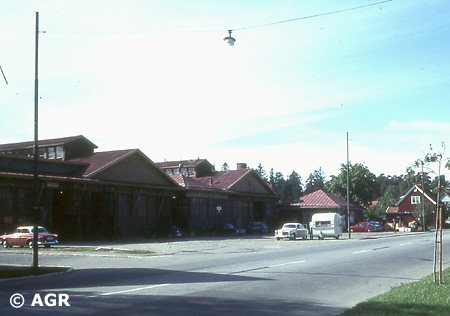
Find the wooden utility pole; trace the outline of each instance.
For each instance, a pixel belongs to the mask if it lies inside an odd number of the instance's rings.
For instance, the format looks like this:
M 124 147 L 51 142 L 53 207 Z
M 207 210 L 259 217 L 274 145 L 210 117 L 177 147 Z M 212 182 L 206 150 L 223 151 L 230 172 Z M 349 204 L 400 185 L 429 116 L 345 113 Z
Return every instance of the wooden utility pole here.
M 32 218 L 34 219 L 33 238 L 33 269 L 37 271 L 38 267 L 38 225 L 39 195 L 38 165 L 39 154 L 38 137 L 38 54 L 39 32 L 39 12 L 36 12 L 35 51 L 35 89 L 34 112 L 34 148 L 33 181 L 34 185 L 33 186 L 33 204 L 31 209 L 32 213 Z

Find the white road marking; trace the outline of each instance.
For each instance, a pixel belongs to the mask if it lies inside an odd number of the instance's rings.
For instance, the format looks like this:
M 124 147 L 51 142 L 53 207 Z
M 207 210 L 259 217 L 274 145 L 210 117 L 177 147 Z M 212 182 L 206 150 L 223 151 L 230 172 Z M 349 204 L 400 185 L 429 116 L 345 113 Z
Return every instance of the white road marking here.
M 362 253 L 370 251 L 368 250 L 360 250 L 362 251 L 351 252 L 354 254 Z
M 161 287 L 169 285 L 170 284 L 156 284 L 158 285 L 153 285 L 145 287 L 131 289 L 127 290 L 112 292 L 106 293 L 90 296 L 87 297 L 90 298 L 102 296 L 106 296 L 125 293 L 138 291 L 150 289 L 154 288 Z
M 270 266 L 267 268 L 272 268 L 277 267 L 290 265 L 295 264 L 307 262 L 304 260 L 301 261 L 297 261 L 286 263 L 279 264 Z
M 412 242 L 407 242 L 409 243 L 404 243 L 398 245 L 401 246 L 412 244 L 410 243 Z

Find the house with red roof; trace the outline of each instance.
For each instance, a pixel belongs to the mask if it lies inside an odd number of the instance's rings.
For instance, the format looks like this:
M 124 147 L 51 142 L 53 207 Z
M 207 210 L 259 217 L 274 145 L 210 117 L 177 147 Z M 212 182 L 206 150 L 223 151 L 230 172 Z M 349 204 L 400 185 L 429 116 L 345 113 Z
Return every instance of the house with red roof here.
M 427 227 L 434 227 L 436 218 L 436 201 L 417 184 L 414 184 L 399 200 L 395 206 L 388 207 L 386 211 L 386 224 L 397 229 L 401 229 L 409 227 L 411 222 L 412 223 L 416 221 L 414 213 L 417 212 L 421 213 L 423 203 Z
M 308 194 L 290 202 L 280 207 L 277 218 L 278 224 L 281 225 L 282 223 L 292 221 L 307 224 L 311 221 L 312 215 L 316 213 L 322 213 L 335 212 L 346 218 L 344 219 L 347 224 L 347 201 L 321 189 Z M 363 221 L 363 208 L 350 203 L 350 225 Z
M 163 172 L 139 149 L 93 152 L 98 147 L 82 135 L 78 136 L 39 141 L 39 160 L 38 169 L 40 190 L 39 195 L 40 205 L 44 208 L 46 215 L 41 224 L 60 235 L 61 240 L 76 239 L 88 239 L 146 236 L 163 228 L 169 231 L 172 220 L 177 212 L 175 200 L 182 190 L 172 178 Z M 0 231 L 10 231 L 18 225 L 29 223 L 32 197 L 33 165 L 33 142 L 0 145 Z
M 40 206 L 44 208 L 46 216 L 40 223 L 59 235 L 61 240 L 127 237 L 146 237 L 154 235 L 167 236 L 174 224 L 185 231 L 204 231 L 217 224 L 231 223 L 239 227 L 245 227 L 249 221 L 271 221 L 278 197 L 254 170 L 245 168 L 216 173 L 213 167 L 206 159 L 160 163 L 156 164 L 138 149 L 117 150 L 96 152 L 97 146 L 83 135 L 39 141 L 39 159 L 38 168 Z M 0 231 L 12 231 L 16 226 L 30 223 L 33 194 L 33 155 L 34 141 L 0 145 Z
M 205 159 L 197 159 L 197 160 L 156 163 L 160 168 L 182 187 L 186 189 L 183 207 L 183 212 L 189 220 L 188 225 L 191 231 L 201 233 L 210 230 L 218 225 L 231 224 L 239 228 L 246 228 L 250 222 L 265 222 L 271 227 L 278 197 L 265 181 L 253 170 L 248 168 L 246 164 L 242 163 L 237 164 L 237 169 L 225 171 L 216 172 L 211 164 Z

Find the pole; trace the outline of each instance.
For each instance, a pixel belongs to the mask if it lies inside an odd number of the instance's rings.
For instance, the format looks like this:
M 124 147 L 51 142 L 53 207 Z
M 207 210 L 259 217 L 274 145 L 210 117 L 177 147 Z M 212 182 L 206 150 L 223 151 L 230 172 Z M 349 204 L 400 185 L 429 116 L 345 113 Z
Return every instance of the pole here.
M 422 182 L 421 180 L 422 186 L 422 217 L 423 225 L 422 223 L 423 228 L 422 231 L 426 231 L 426 227 L 425 210 L 425 196 L 424 179 L 424 163 L 423 161 L 421 162 L 422 168 Z
M 442 206 L 440 206 L 439 209 L 440 209 L 439 216 L 440 220 L 439 221 L 439 236 L 440 234 L 439 241 L 439 284 L 442 284 Z
M 350 212 L 349 191 L 350 193 L 349 186 L 349 146 L 348 131 L 347 133 L 347 222 L 348 234 L 348 238 L 351 239 L 350 222 Z
M 36 22 L 35 45 L 35 89 L 34 112 L 34 151 L 33 178 L 34 182 L 33 191 L 34 198 L 32 210 L 33 217 L 34 221 L 33 234 L 33 269 L 36 270 L 38 269 L 38 233 L 37 212 L 39 205 L 39 193 L 38 170 L 39 149 L 38 144 L 38 54 L 39 32 L 39 12 L 36 12 Z

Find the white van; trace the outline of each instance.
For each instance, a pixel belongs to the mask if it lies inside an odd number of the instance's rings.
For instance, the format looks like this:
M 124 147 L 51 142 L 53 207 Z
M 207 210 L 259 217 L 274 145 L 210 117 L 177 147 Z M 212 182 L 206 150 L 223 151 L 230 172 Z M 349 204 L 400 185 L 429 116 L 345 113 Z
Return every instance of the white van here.
M 326 237 L 333 237 L 337 239 L 342 235 L 341 216 L 337 213 L 317 213 L 313 215 L 310 224 L 310 235 L 312 240 L 315 237 L 322 239 Z

